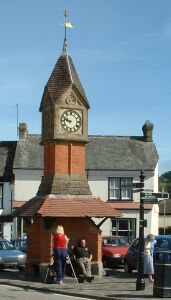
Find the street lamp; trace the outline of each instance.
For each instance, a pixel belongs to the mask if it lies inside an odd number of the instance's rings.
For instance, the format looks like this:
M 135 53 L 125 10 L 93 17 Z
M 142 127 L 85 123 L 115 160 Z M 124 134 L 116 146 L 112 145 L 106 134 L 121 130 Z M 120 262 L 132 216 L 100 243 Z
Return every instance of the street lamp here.
M 140 182 L 142 183 L 142 188 L 140 188 L 140 204 L 139 223 L 139 239 L 138 264 L 138 271 L 136 285 L 136 289 L 137 291 L 141 290 L 145 290 L 144 270 L 144 196 L 144 180 L 145 176 L 143 174 L 145 173 L 141 170 L 139 178 L 140 178 Z

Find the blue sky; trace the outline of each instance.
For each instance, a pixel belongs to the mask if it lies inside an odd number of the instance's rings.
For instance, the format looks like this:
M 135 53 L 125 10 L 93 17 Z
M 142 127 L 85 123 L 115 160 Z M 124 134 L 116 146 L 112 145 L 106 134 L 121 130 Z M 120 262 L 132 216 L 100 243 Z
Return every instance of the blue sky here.
M 0 140 L 17 140 L 16 132 L 17 122 L 16 103 L 19 107 L 19 122 L 28 123 L 29 133 L 41 133 L 41 115 L 39 111 L 39 107 L 44 87 L 62 50 L 64 31 L 62 25 L 64 21 L 63 13 L 65 8 L 69 11 L 69 19 L 75 28 L 68 31 L 68 48 L 91 105 L 89 113 L 89 134 L 110 135 L 142 135 L 142 126 L 146 120 L 150 120 L 154 125 L 154 138 L 160 158 L 159 163 L 159 172 L 161 173 L 171 170 L 171 128 L 170 124 L 171 100 L 171 0 L 88 0 L 84 1 L 76 0 L 0 0 L 0 103 L 1 107 L 0 114 Z

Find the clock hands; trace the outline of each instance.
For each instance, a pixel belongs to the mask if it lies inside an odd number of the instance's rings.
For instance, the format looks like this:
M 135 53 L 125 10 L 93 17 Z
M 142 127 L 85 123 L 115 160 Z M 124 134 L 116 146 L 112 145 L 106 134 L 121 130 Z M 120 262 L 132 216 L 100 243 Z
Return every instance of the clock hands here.
M 71 121 L 73 120 L 69 120 L 68 118 L 64 119 L 69 123 L 73 122 Z

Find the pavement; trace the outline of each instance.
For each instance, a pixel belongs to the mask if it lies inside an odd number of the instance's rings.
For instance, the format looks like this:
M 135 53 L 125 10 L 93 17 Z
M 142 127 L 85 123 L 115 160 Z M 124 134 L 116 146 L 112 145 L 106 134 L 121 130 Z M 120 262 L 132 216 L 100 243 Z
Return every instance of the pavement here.
M 145 278 L 145 291 L 136 291 L 136 273 L 130 274 L 124 273 L 123 269 L 105 269 L 106 273 L 102 278 L 97 277 L 90 283 L 86 282 L 77 284 L 74 277 L 64 277 L 64 285 L 50 284 L 46 284 L 42 282 L 39 278 L 30 278 L 26 277 L 24 271 L 19 271 L 15 269 L 8 269 L 0 272 L 0 284 L 21 287 L 25 290 L 31 289 L 47 293 L 55 293 L 72 296 L 74 300 L 78 297 L 88 298 L 98 300 L 114 299 L 123 300 L 141 299 L 143 300 L 152 298 L 156 300 L 162 299 L 153 297 L 153 284 L 148 282 L 148 278 Z

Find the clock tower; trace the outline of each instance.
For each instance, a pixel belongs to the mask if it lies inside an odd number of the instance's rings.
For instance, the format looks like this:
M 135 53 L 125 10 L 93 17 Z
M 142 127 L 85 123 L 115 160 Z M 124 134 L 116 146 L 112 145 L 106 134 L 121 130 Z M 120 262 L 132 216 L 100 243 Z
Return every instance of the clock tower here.
M 44 175 L 38 191 L 38 195 L 44 194 L 71 195 L 91 195 L 85 171 L 85 145 L 88 141 L 88 110 L 90 106 L 72 60 L 67 51 L 66 39 L 64 39 L 64 44 L 63 51 L 57 62 L 45 87 L 40 107 L 40 111 L 42 114 L 42 137 L 41 142 L 44 147 Z
M 52 241 L 52 235 L 56 230 L 57 227 L 60 223 L 65 229 L 66 235 L 70 237 L 71 245 L 76 245 L 83 236 L 86 238 L 87 244 L 91 245 L 93 256 L 92 269 L 92 273 L 101 276 L 103 268 L 101 258 L 102 245 L 100 227 L 106 218 L 120 217 L 120 213 L 99 198 L 94 198 L 91 193 L 88 182 L 85 170 L 85 146 L 88 141 L 88 114 L 89 104 L 83 88 L 71 58 L 68 54 L 65 35 L 63 51 L 57 62 L 45 87 L 40 106 L 40 111 L 42 114 L 42 128 L 41 143 L 44 149 L 44 173 L 36 196 L 28 201 L 16 211 L 16 216 L 27 219 L 27 233 L 28 245 L 27 258 L 25 272 L 29 275 L 34 275 L 38 273 L 43 277 L 50 262 L 49 261 L 53 250 Z M 92 218 L 103 218 L 97 226 L 92 219 Z

